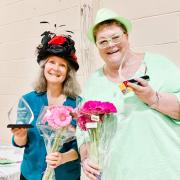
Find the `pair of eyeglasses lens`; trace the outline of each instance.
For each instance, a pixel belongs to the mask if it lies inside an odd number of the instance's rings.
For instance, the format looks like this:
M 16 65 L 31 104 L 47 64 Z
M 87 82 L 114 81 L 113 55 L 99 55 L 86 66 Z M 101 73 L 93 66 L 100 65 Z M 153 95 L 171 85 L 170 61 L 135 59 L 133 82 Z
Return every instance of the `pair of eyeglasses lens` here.
M 121 42 L 123 33 L 114 35 L 111 37 L 107 39 L 103 39 L 96 42 L 97 47 L 101 49 L 103 49 L 109 47 L 109 45 L 110 43 L 115 45 L 116 44 L 120 43 Z

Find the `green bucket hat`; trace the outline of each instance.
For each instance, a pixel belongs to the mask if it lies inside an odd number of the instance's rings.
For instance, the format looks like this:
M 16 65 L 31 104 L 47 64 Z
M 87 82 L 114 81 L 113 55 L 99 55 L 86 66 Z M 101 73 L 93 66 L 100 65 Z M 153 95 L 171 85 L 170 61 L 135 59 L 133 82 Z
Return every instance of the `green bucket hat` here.
M 88 33 L 87 35 L 89 40 L 93 42 L 95 42 L 95 40 L 93 34 L 94 28 L 100 23 L 107 20 L 114 19 L 118 21 L 123 24 L 126 28 L 128 32 L 129 33 L 132 29 L 132 25 L 131 21 L 121 16 L 120 16 L 116 13 L 108 9 L 104 8 L 101 9 L 97 11 L 99 12 L 97 12 L 94 25 L 89 28 Z

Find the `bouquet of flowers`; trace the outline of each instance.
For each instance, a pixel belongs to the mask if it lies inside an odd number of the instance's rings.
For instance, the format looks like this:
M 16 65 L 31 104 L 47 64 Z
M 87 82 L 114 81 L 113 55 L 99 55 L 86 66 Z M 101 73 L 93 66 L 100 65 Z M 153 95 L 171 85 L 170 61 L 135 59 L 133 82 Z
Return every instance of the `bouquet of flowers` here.
M 102 175 L 102 170 L 107 162 L 108 155 L 110 148 L 110 143 L 116 131 L 117 123 L 116 116 L 113 114 L 117 112 L 116 108 L 113 104 L 109 102 L 93 101 L 88 101 L 83 104 L 79 111 L 78 122 L 78 124 L 81 129 L 82 130 L 88 132 L 89 136 L 89 140 L 86 140 L 88 149 L 88 155 L 90 159 L 97 163 L 100 166 L 101 172 Z M 101 179 L 101 174 L 98 178 L 96 179 Z
M 66 143 L 74 139 L 75 137 L 75 132 L 71 130 L 70 125 L 74 111 L 73 107 L 68 106 L 64 106 L 54 105 L 52 106 L 45 106 L 39 116 L 37 122 L 37 127 L 39 128 L 40 132 L 40 133 L 43 137 L 46 147 L 47 153 L 50 153 L 59 151 L 65 142 Z M 45 180 L 55 179 L 53 169 L 47 166 L 42 179 Z

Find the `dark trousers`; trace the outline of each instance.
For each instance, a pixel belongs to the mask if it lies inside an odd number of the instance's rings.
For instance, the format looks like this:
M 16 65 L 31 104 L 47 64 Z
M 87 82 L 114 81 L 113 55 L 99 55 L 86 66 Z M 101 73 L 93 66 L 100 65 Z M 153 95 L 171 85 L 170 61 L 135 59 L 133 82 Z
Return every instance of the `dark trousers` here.
M 21 180 L 26 180 L 26 179 L 22 174 L 21 172 L 20 179 Z
M 20 179 L 21 180 L 27 180 L 22 174 L 21 172 Z M 80 178 L 76 179 L 79 180 L 80 180 Z

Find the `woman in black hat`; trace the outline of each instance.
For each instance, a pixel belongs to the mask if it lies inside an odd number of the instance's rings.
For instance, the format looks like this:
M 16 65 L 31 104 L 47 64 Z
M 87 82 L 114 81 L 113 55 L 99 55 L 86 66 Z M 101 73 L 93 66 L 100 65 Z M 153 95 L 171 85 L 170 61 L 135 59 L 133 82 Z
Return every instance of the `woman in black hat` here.
M 76 139 L 64 144 L 59 152 L 52 153 L 47 155 L 43 139 L 40 135 L 36 126 L 36 121 L 41 110 L 43 106 L 54 105 L 59 105 L 70 106 L 74 108 L 76 107 L 76 99 L 79 98 L 80 88 L 78 83 L 76 80 L 76 72 L 79 67 L 75 53 L 74 41 L 69 36 L 63 35 L 58 36 L 55 34 L 47 31 L 42 34 L 43 37 L 41 43 L 37 48 L 37 61 L 40 66 L 40 74 L 38 79 L 35 84 L 34 91 L 27 94 L 23 95 L 23 97 L 27 102 L 32 110 L 34 115 L 34 119 L 32 123 L 34 127 L 29 129 L 21 128 L 12 128 L 13 138 L 13 145 L 20 147 L 25 147 L 23 159 L 21 166 L 21 179 L 34 180 L 38 180 L 42 179 L 43 173 L 45 170 L 47 165 L 55 169 L 55 175 L 56 179 L 67 180 L 76 180 L 80 179 L 80 165 L 79 154 L 77 148 L 77 144 Z M 72 119 L 71 124 L 71 128 L 75 130 L 76 125 L 76 121 Z

